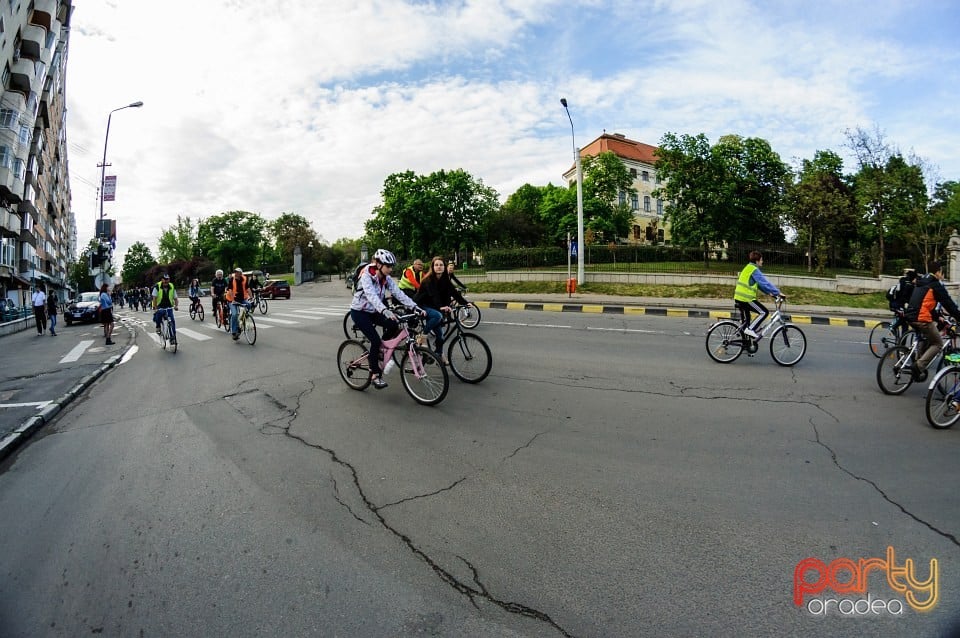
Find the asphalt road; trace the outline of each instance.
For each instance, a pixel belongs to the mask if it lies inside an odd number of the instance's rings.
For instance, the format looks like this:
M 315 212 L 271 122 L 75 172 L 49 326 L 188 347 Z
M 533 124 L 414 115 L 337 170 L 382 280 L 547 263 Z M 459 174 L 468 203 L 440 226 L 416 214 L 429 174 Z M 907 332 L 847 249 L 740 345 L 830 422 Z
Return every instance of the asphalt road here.
M 137 317 L 128 320 L 139 348 L 2 465 L 0 477 L 0 627 L 4 636 L 144 635 L 543 636 L 943 635 L 960 615 L 960 509 L 956 504 L 960 430 L 935 431 L 925 424 L 921 387 L 892 398 L 878 392 L 864 329 L 804 325 L 810 352 L 796 368 L 777 367 L 766 350 L 726 366 L 710 362 L 703 347 L 707 319 L 484 310 L 479 333 L 494 349 L 493 373 L 475 387 L 454 380 L 446 401 L 432 409 L 414 404 L 394 377 L 386 390 L 351 391 L 334 368 L 345 298 L 297 298 L 272 303 L 254 348 L 181 318 L 178 325 L 207 339 L 182 334 L 177 355 L 159 350 Z M 903 599 L 876 568 L 864 579 L 866 594 L 809 593 L 799 608 L 793 603 L 795 567 L 801 559 L 884 558 L 893 546 L 896 566 L 910 558 L 920 579 L 938 559 L 938 602 L 931 611 L 846 616 L 835 607 L 820 616 L 807 607 L 812 599 Z

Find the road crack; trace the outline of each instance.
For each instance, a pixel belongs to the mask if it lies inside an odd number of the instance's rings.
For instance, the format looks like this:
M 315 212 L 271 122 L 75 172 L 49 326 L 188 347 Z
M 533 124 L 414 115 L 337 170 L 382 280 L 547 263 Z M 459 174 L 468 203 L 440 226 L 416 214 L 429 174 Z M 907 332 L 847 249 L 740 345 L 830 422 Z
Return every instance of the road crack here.
M 280 429 L 284 435 L 308 447 L 325 453 L 331 461 L 345 469 L 352 478 L 353 485 L 365 507 L 381 527 L 401 541 L 411 553 L 427 565 L 441 581 L 469 599 L 473 606 L 479 610 L 478 599 L 484 600 L 510 613 L 546 623 L 566 638 L 574 637 L 547 614 L 524 604 L 498 598 L 480 581 L 478 571 L 468 560 L 458 556 L 470 569 L 473 575 L 473 584 L 462 581 L 442 566 L 423 550 L 409 536 L 390 524 L 381 512 L 385 508 L 408 501 L 431 496 L 451 490 L 467 478 L 462 477 L 450 485 L 431 493 L 407 498 L 397 502 L 380 505 L 375 504 L 363 489 L 358 472 L 352 464 L 339 456 L 335 450 L 309 441 L 302 436 L 291 431 L 291 426 L 298 416 L 302 399 L 314 389 L 314 384 L 311 380 L 310 386 L 293 398 L 294 408 L 284 407 L 288 414 L 281 419 L 272 419 L 268 427 Z M 370 523 L 357 515 L 340 497 L 339 487 L 334 480 L 334 496 L 356 519 L 369 525 Z M 275 398 L 264 392 L 276 405 L 284 405 Z M 518 449 L 529 446 L 539 434 Z M 276 423 L 286 419 L 285 425 Z M 237 392 L 234 396 L 248 392 Z
M 830 454 L 832 460 L 836 467 L 849 476 L 857 480 L 868 484 L 886 501 L 897 508 L 907 516 L 939 535 L 949 540 L 960 548 L 960 540 L 955 535 L 940 529 L 929 522 L 922 519 L 908 510 L 898 502 L 893 499 L 874 481 L 865 477 L 858 476 L 840 464 L 836 452 L 829 446 L 821 440 L 817 426 L 811 422 L 815 435 L 815 443 L 826 449 Z

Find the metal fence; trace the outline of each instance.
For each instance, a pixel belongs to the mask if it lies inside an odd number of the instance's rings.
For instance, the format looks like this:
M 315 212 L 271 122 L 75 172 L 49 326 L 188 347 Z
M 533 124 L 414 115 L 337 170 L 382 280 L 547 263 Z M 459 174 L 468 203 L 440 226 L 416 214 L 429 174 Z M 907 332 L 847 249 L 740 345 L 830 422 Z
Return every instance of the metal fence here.
M 870 248 L 851 247 L 840 250 L 831 250 L 824 254 L 810 254 L 806 249 L 792 244 L 768 245 L 744 242 L 740 243 L 718 243 L 710 246 L 705 259 L 703 248 L 662 245 L 620 246 L 587 245 L 584 250 L 585 270 L 589 272 L 617 271 L 626 272 L 737 274 L 749 258 L 750 251 L 759 250 L 764 256 L 764 269 L 799 274 L 834 276 L 838 274 L 873 276 L 874 253 Z M 488 270 L 541 269 L 565 269 L 568 263 L 568 254 L 563 246 L 519 249 L 489 250 L 483 253 L 483 269 Z M 884 267 L 885 274 L 899 274 L 905 266 L 916 265 L 916 258 L 906 255 L 887 255 Z M 575 269 L 577 260 L 576 256 L 571 256 L 570 261 Z

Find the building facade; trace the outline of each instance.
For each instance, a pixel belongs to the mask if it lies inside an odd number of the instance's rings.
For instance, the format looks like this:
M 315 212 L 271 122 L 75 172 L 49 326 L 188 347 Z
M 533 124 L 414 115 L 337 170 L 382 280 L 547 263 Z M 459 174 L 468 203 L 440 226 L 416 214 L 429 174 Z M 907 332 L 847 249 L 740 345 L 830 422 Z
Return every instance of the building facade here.
M 0 0 L 0 59 L 3 69 L 0 85 L 0 302 L 7 300 L 14 306 L 29 305 L 30 291 L 41 285 L 49 292 L 56 292 L 62 301 L 68 294 L 68 267 L 76 259 L 76 224 L 71 208 L 65 118 L 65 79 L 72 0 Z
M 664 221 L 664 201 L 654 196 L 654 191 L 662 184 L 655 168 L 655 152 L 657 147 L 629 139 L 619 133 L 609 134 L 605 133 L 580 149 L 581 159 L 585 156 L 596 156 L 608 151 L 614 153 L 625 165 L 633 179 L 634 193 L 620 192 L 618 203 L 628 205 L 634 214 L 634 222 L 629 236 L 625 239 L 628 244 L 658 244 L 669 243 L 670 237 L 669 229 Z M 574 184 L 576 180 L 576 168 L 572 167 L 563 176 L 568 184 Z

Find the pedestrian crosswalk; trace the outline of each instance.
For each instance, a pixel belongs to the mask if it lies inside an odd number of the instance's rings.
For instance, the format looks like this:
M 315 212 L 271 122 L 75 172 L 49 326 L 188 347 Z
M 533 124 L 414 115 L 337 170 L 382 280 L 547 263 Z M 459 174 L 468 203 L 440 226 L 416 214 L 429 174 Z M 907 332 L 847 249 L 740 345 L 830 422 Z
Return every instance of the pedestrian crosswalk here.
M 339 323 L 349 309 L 349 301 L 317 304 L 317 300 L 303 300 L 299 302 L 283 302 L 271 303 L 268 313 L 264 316 L 257 311 L 253 314 L 258 332 L 275 328 L 302 329 L 322 323 L 334 321 Z M 182 343 L 186 340 L 205 342 L 216 340 L 215 333 L 226 333 L 223 327 L 218 327 L 208 310 L 204 321 L 191 320 L 188 312 L 184 309 L 175 312 L 177 334 Z M 117 320 L 135 330 L 141 329 L 152 337 L 156 337 L 151 312 L 140 312 L 127 309 L 117 312 Z

